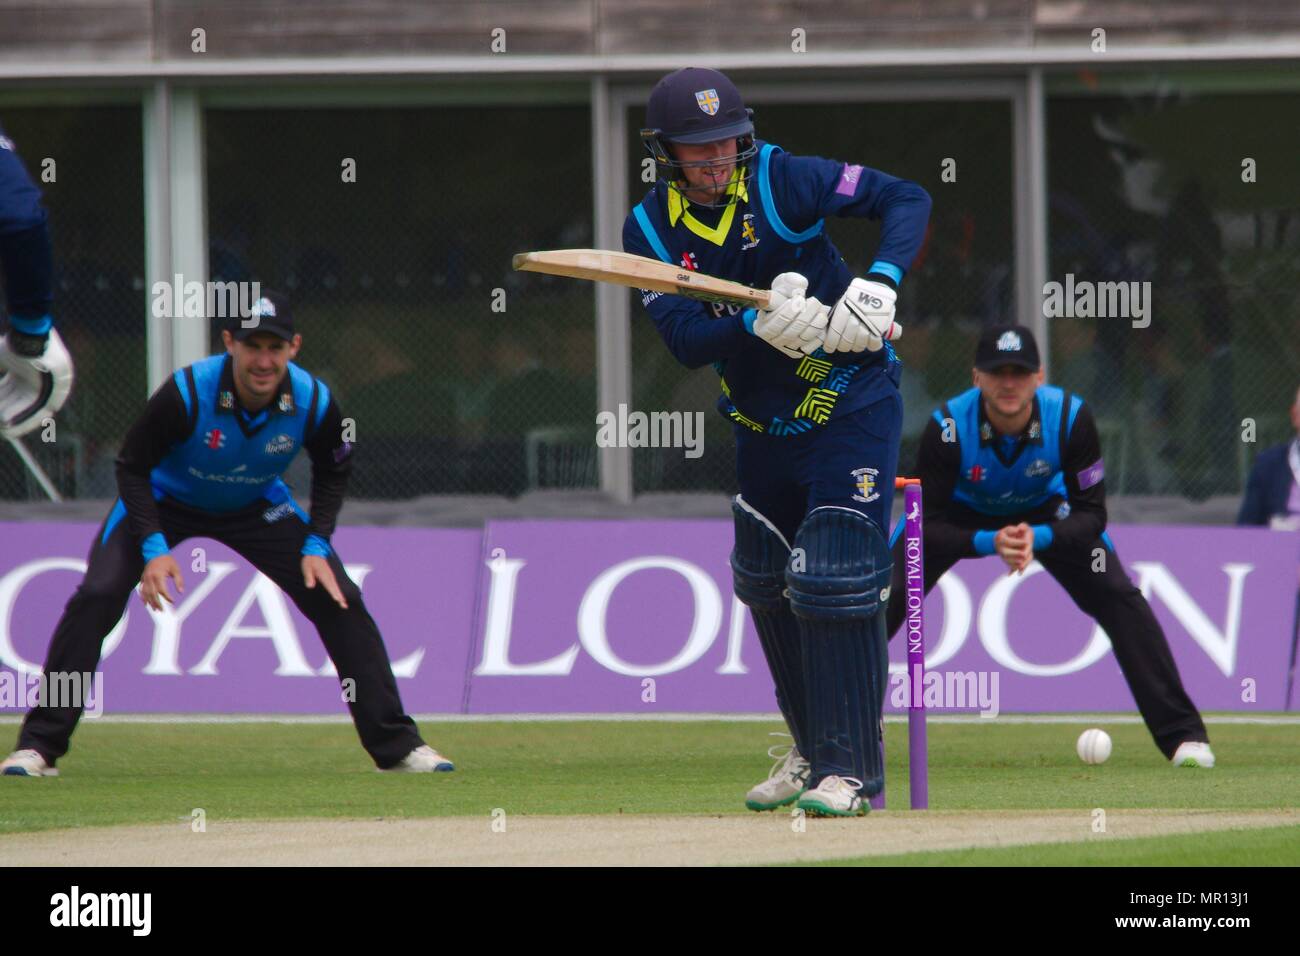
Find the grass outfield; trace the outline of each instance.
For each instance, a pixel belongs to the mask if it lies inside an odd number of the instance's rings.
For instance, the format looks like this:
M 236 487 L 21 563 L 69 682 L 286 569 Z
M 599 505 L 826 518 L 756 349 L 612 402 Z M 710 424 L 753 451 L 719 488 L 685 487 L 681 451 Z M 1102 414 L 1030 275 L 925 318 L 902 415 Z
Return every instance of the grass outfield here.
M 377 775 L 348 724 L 134 724 L 85 721 L 57 779 L 0 778 L 0 833 L 127 824 L 174 824 L 202 807 L 210 821 L 320 818 L 405 819 L 446 816 L 485 817 L 498 807 L 519 815 L 633 814 L 744 815 L 743 795 L 770 767 L 764 752 L 778 724 L 730 722 L 424 723 L 421 730 L 428 741 L 457 762 L 457 773 L 433 775 Z M 978 724 L 933 724 L 929 729 L 931 806 L 938 810 L 1016 810 L 1119 809 L 1266 810 L 1300 806 L 1300 778 L 1294 773 L 1296 726 L 1210 725 L 1219 766 L 1210 772 L 1171 768 L 1138 724 L 1109 725 L 1116 751 L 1104 766 L 1085 767 L 1074 754 L 1074 742 L 1085 724 Z M 1087 854 L 1122 852 L 1118 842 L 1112 848 L 1085 846 L 949 852 L 895 863 L 1019 863 L 1081 862 L 1120 863 L 1129 859 Z M 887 798 L 894 809 L 907 808 L 905 727 L 890 723 Z M 1246 852 L 1262 839 L 1292 863 L 1299 862 L 1294 834 L 1252 838 L 1232 860 L 1264 863 Z M 1177 837 L 1152 840 L 1155 850 L 1133 845 L 1146 862 L 1180 862 Z
M 1300 826 L 1269 828 L 1234 830 L 1153 838 L 1138 838 L 1106 843 L 1069 843 L 943 851 L 818 861 L 800 865 L 828 866 L 928 866 L 949 867 L 972 866 L 1208 866 L 1300 866 Z

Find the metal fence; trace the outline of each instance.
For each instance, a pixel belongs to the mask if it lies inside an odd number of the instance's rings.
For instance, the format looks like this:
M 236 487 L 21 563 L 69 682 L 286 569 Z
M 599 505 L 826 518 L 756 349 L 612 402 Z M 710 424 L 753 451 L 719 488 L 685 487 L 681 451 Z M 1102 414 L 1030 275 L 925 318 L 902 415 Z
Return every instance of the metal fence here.
M 55 318 L 76 365 L 77 383 L 50 436 L 40 431 L 27 435 L 23 442 L 63 496 L 100 498 L 116 496 L 113 462 L 122 437 L 146 396 L 146 371 L 142 132 L 139 105 L 4 109 L 0 121 L 43 192 L 55 251 Z M 0 498 L 43 498 L 45 494 L 6 442 L 0 445 Z
M 1241 492 L 1255 452 L 1291 434 L 1287 411 L 1300 384 L 1300 303 L 1294 294 L 1300 275 L 1300 192 L 1294 177 L 1297 125 L 1279 120 L 1300 110 L 1300 93 L 1201 93 L 1185 80 L 1142 85 L 1127 92 L 1092 91 L 1095 78 L 1063 78 L 1047 103 L 1051 226 L 1050 279 L 1060 282 L 1150 283 L 1147 315 L 1051 318 L 1053 379 L 1087 397 L 1097 417 L 1108 461 L 1107 486 L 1112 494 L 1162 494 L 1198 499 Z
M 215 280 L 258 280 L 293 297 L 305 342 L 299 361 L 329 383 L 358 429 L 353 493 L 372 499 L 426 494 L 517 494 L 534 488 L 596 488 L 597 339 L 594 290 L 586 283 L 510 272 L 510 255 L 518 250 L 593 245 L 592 109 L 587 104 L 318 106 L 320 96 L 278 96 L 279 105 L 209 105 L 203 110 L 209 274 Z M 1300 268 L 1300 194 L 1290 176 L 1300 135 L 1284 121 L 1300 104 L 1283 75 L 1204 70 L 1099 78 L 1083 72 L 1049 74 L 1045 100 L 1048 281 L 1151 282 L 1151 324 L 1135 328 L 1130 317 L 1048 318 L 1050 379 L 1085 396 L 1099 419 L 1111 493 L 1200 497 L 1238 494 L 1256 450 L 1289 435 L 1287 409 L 1300 382 L 1300 307 L 1294 295 Z M 899 297 L 906 419 L 900 467 L 909 467 L 925 417 L 940 401 L 968 387 L 974 342 L 983 324 L 1027 315 L 1017 307 L 1017 119 L 1011 98 L 854 101 L 845 80 L 835 101 L 754 98 L 761 137 L 791 150 L 862 163 L 922 183 L 935 199 L 929 235 Z M 58 278 L 55 312 L 78 366 L 78 381 L 53 443 L 27 442 L 65 495 L 112 497 L 112 458 L 146 394 L 143 128 L 139 100 L 121 105 L 5 106 L 0 119 L 34 172 L 46 156 L 57 160 L 57 179 L 42 184 L 52 223 Z M 640 411 L 703 411 L 705 455 L 690 459 L 679 449 L 638 449 L 631 454 L 633 491 L 730 490 L 734 486 L 731 425 L 715 412 L 716 374 L 680 368 L 630 295 L 630 403 Z M 852 268 L 866 269 L 879 224 L 834 219 L 828 229 Z M 631 203 L 642 196 L 639 104 L 626 109 L 625 185 Z M 0 448 L 0 497 L 41 497 L 13 454 Z M 956 161 L 955 181 L 940 177 L 948 158 Z M 1245 420 L 1253 424 L 1255 442 L 1242 441 Z M 355 161 L 355 182 L 342 175 L 347 160 Z
M 595 392 L 591 288 L 579 283 L 520 282 L 510 268 L 510 254 L 521 249 L 590 244 L 588 112 L 580 108 L 481 109 L 467 108 L 209 110 L 206 119 L 212 274 L 223 279 L 256 279 L 291 296 L 305 341 L 298 361 L 332 385 L 344 415 L 356 421 L 357 453 L 352 492 L 362 497 L 401 498 L 433 493 L 518 494 L 538 475 L 536 433 L 594 422 Z M 345 181 L 344 162 L 355 162 L 355 181 Z

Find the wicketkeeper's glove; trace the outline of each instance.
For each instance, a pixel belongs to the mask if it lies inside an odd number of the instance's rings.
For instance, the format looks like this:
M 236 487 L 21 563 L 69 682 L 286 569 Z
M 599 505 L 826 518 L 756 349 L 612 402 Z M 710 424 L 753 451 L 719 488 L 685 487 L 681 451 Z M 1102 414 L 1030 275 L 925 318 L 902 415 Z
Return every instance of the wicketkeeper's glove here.
M 57 331 L 51 329 L 47 336 L 33 336 L 11 329 L 0 341 L 0 437 L 15 438 L 41 427 L 43 421 L 52 416 L 63 406 L 70 392 L 74 376 L 72 361 Z

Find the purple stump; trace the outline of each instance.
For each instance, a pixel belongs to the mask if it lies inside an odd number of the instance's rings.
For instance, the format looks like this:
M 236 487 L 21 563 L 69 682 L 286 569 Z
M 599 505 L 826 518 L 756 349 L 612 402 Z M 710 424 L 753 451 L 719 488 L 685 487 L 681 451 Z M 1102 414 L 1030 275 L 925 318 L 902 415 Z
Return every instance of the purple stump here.
M 906 593 L 905 615 L 907 642 L 907 659 L 909 694 L 908 716 L 909 740 L 909 785 L 912 810 L 928 808 L 928 767 L 924 697 L 924 583 L 922 505 L 922 490 L 919 483 L 905 485 L 905 512 L 904 549 Z

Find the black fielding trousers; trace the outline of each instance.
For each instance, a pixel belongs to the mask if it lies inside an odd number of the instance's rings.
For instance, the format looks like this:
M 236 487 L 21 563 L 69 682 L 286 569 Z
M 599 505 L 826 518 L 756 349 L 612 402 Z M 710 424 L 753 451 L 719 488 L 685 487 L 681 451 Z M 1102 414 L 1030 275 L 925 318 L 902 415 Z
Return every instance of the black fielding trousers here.
M 232 548 L 283 590 L 317 629 L 341 681 L 350 677 L 355 683 L 354 701 L 348 704 L 363 746 L 381 769 L 394 766 L 422 742 L 413 720 L 404 713 L 385 645 L 355 583 L 348 577 L 336 553 L 327 558 L 348 605 L 347 611 L 336 605 L 319 581 L 311 590 L 304 585 L 300 562 L 308 525 L 291 510 L 262 501 L 241 511 L 219 514 L 197 511 L 165 497 L 158 503 L 164 537 L 171 548 L 192 537 L 208 537 Z M 145 568 L 138 538 L 129 531 L 127 518 L 123 517 L 104 540 L 105 521 L 91 545 L 86 576 L 67 604 L 54 633 L 44 667 L 46 673 L 93 672 L 98 668 L 103 640 L 118 622 Z M 67 752 L 71 736 L 81 716 L 82 707 L 37 707 L 31 709 L 21 728 L 17 749 L 34 749 L 51 765 Z M 182 562 L 182 575 L 190 576 Z M 175 597 L 174 581 L 168 584 Z
M 1099 537 L 1085 549 L 1035 551 L 1035 557 L 1084 612 L 1101 626 L 1110 639 L 1114 654 L 1155 743 L 1167 758 L 1171 758 L 1180 743 L 1190 740 L 1208 742 L 1209 738 L 1201 716 L 1185 690 L 1165 636 L 1147 600 L 1129 578 L 1118 557 Z M 899 598 L 888 601 L 887 632 L 892 638 L 904 621 L 906 584 L 905 537 L 900 535 L 894 546 L 891 594 Z M 927 595 L 939 578 L 962 557 L 942 550 L 927 537 L 924 543 L 924 585 Z M 1092 571 L 1096 547 L 1105 550 L 1105 571 Z M 998 527 L 1030 520 L 1018 517 L 999 519 Z

